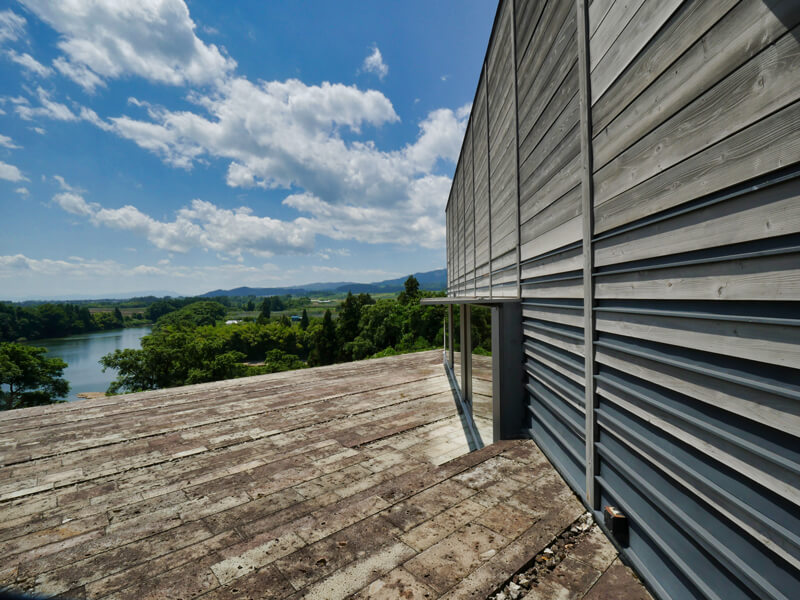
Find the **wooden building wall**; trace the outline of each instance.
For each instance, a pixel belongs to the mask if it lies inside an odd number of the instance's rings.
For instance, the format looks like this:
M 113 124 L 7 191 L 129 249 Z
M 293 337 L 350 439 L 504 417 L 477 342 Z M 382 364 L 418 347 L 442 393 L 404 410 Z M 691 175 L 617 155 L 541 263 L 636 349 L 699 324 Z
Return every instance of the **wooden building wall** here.
M 800 4 L 795 0 L 503 0 L 499 4 L 447 210 L 449 296 L 520 296 L 522 303 L 529 413 L 524 427 L 592 509 L 614 504 L 631 520 L 630 544 L 623 552 L 659 598 L 793 598 L 800 587 L 800 32 Z

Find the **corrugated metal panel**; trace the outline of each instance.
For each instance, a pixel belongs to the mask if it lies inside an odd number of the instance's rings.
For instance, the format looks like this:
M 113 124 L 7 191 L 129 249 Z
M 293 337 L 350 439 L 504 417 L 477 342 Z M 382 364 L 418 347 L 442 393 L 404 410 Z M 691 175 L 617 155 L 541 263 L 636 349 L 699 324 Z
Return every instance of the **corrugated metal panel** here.
M 620 33 L 610 40 L 599 26 L 591 44 L 594 139 L 594 261 L 597 463 L 600 503 L 621 507 L 631 523 L 630 546 L 623 552 L 662 598 L 794 598 L 800 587 L 800 371 L 800 246 L 800 178 L 793 171 L 770 172 L 800 159 L 798 117 L 800 46 L 796 29 L 800 16 L 798 3 L 647 2 L 606 27 Z
M 525 428 L 575 489 L 583 494 L 585 486 L 585 417 L 583 351 L 583 323 L 581 255 L 572 245 L 581 239 L 581 211 L 578 172 L 569 175 L 570 184 L 562 192 L 561 170 L 579 155 L 575 22 L 575 8 L 568 2 L 520 3 L 517 15 L 519 129 L 520 232 L 521 254 L 521 294 L 523 298 L 523 324 L 529 409 Z
M 476 270 L 479 279 L 476 286 L 476 294 L 489 296 L 490 291 L 489 271 L 490 253 L 490 217 L 489 210 L 490 204 L 488 139 L 485 78 L 482 72 L 473 106 L 470 125 L 472 133 L 474 173 L 475 223 L 475 236 Z
M 462 151 L 462 173 L 461 177 L 465 202 L 465 267 L 467 278 L 467 289 L 474 293 L 475 285 L 475 205 L 473 179 L 473 169 L 471 131 L 468 127 Z
M 521 292 L 528 410 L 523 426 L 581 497 L 621 508 L 630 519 L 630 544 L 622 552 L 659 598 L 795 598 L 800 582 L 800 4 L 791 1 L 601 0 L 582 13 L 571 0 L 528 2 L 505 0 L 500 6 L 470 122 L 475 241 L 466 242 L 467 232 L 448 213 L 448 257 L 474 243 L 475 288 L 500 296 Z M 458 173 L 453 195 L 469 190 Z M 584 223 L 583 207 L 592 208 L 591 221 Z M 585 303 L 593 318 L 584 319 Z
M 654 574 L 666 597 L 709 597 L 709 590 L 721 598 L 790 598 L 788 591 L 800 589 L 800 311 L 796 302 L 800 272 L 800 234 L 787 232 L 797 220 L 800 177 L 733 189 L 605 236 L 597 242 L 597 370 L 599 480 L 603 501 L 625 507 L 633 524 L 629 557 Z M 780 214 L 775 230 L 763 226 Z
M 503 269 L 507 266 L 504 257 L 516 250 L 516 181 L 514 140 L 515 106 L 514 83 L 514 66 L 512 60 L 512 4 L 507 2 L 499 9 L 497 30 L 492 46 L 487 53 L 489 152 L 490 159 L 492 272 Z

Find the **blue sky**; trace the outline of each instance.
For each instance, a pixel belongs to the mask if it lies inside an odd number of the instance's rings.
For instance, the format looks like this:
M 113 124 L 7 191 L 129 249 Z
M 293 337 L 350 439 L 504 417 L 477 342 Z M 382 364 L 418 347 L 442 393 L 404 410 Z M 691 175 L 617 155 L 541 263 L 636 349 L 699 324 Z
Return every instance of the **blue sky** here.
M 190 295 L 221 287 L 294 285 L 316 281 L 374 281 L 445 266 L 444 208 L 496 6 L 488 0 L 376 2 L 302 2 L 143 0 L 23 0 L 0 3 L 0 299 L 167 291 Z

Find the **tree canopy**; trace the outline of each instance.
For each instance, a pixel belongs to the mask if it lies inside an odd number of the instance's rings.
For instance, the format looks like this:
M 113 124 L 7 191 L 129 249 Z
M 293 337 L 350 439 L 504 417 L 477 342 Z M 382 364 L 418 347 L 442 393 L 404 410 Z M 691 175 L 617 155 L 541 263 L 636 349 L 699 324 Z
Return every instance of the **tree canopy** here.
M 399 294 L 398 301 L 402 304 L 409 304 L 417 302 L 422 295 L 420 291 L 420 285 L 417 279 L 412 275 L 407 278 L 404 284 L 404 291 Z
M 261 304 L 260 313 L 258 317 L 258 322 L 263 324 L 269 321 L 271 313 L 271 307 L 269 299 L 265 298 Z
M 389 298 L 376 301 L 368 294 L 349 294 L 336 311 L 326 310 L 322 318 L 310 317 L 305 309 L 298 325 L 285 318 L 244 322 L 227 325 L 214 325 L 221 306 L 208 301 L 193 304 L 162 317 L 151 334 L 143 337 L 141 349 L 119 350 L 102 358 L 103 367 L 117 369 L 118 375 L 109 392 L 148 390 L 354 360 L 441 347 L 443 339 L 444 308 L 440 306 L 421 306 L 418 300 L 421 296 L 443 294 L 419 291 L 411 281 L 403 302 Z M 487 319 L 473 318 L 473 340 L 480 344 L 489 339 Z M 263 306 L 270 308 L 271 300 L 264 298 Z
M 57 402 L 69 392 L 69 384 L 62 376 L 67 364 L 59 358 L 46 358 L 46 348 L 29 346 L 16 343 L 1 342 L 0 347 L 0 409 L 4 410 L 49 404 Z

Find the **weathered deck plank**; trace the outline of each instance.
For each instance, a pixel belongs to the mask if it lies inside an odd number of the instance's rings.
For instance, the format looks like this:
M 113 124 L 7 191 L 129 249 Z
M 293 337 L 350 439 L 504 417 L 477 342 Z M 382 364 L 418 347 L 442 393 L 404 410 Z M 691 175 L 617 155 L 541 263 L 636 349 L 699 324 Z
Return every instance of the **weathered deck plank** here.
M 0 468 L 0 555 L 4 556 L 0 585 L 71 598 L 317 598 L 380 598 L 485 595 L 502 584 L 583 512 L 581 506 L 532 441 L 501 442 L 470 453 L 437 351 L 377 360 L 56 406 L 0 414 L 3 464 Z M 457 566 L 450 557 L 455 548 L 459 557 Z

